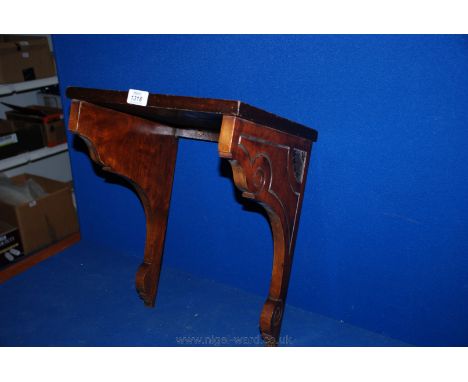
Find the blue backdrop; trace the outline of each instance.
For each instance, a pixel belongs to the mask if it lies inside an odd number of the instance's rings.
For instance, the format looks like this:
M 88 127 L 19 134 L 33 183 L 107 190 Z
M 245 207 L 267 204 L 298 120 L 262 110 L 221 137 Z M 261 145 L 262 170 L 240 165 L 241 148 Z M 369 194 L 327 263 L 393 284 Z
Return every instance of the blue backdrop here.
M 61 89 L 71 85 L 124 90 L 132 88 L 161 93 L 241 100 L 315 128 L 319 131 L 319 140 L 313 147 L 288 299 L 289 303 L 418 345 L 468 345 L 468 38 L 463 36 L 53 36 Z M 267 296 L 273 248 L 268 223 L 261 214 L 243 211 L 243 206 L 235 201 L 232 181 L 221 173 L 216 144 L 181 139 L 163 263 Z M 107 183 L 96 174 L 87 155 L 79 150 L 70 150 L 83 238 L 116 251 L 141 257 L 144 246 L 144 214 L 136 195 L 127 188 Z

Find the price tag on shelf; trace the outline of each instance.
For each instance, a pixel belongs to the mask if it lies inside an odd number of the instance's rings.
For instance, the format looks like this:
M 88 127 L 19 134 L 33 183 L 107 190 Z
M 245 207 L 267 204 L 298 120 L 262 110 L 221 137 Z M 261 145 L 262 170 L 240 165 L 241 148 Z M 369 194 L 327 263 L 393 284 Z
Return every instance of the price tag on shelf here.
M 147 105 L 149 93 L 146 91 L 137 90 L 133 89 L 129 89 L 127 100 L 127 103 L 141 106 L 145 106 Z

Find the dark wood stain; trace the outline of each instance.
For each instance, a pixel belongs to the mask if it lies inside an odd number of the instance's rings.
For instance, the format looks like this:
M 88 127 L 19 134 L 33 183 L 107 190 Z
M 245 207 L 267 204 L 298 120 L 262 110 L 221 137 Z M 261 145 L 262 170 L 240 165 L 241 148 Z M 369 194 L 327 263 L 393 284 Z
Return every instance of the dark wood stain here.
M 230 116 L 236 116 L 259 124 L 268 126 L 273 129 L 316 141 L 318 133 L 312 129 L 239 101 L 156 94 L 149 94 L 147 106 L 132 105 L 127 103 L 128 91 L 116 91 L 74 87 L 69 87 L 66 92 L 68 98 L 80 100 L 113 109 L 144 118 L 178 126 L 197 127 L 204 127 L 208 129 L 220 129 L 223 115 Z
M 146 305 L 154 306 L 161 267 L 178 143 L 179 137 L 217 141 L 219 156 L 228 160 L 231 164 L 235 184 L 245 198 L 255 201 L 266 211 L 273 233 L 274 249 L 272 274 L 269 292 L 260 317 L 260 331 L 266 345 L 274 346 L 278 345 L 302 204 L 312 144 L 317 138 L 316 131 L 238 101 L 231 101 L 151 94 L 146 107 L 126 104 L 127 92 L 78 88 L 68 88 L 67 95 L 73 99 L 70 112 L 69 130 L 79 135 L 87 142 L 92 159 L 106 170 L 122 176 L 134 186 L 144 206 L 146 217 L 146 241 L 144 259 L 136 274 L 136 289 Z

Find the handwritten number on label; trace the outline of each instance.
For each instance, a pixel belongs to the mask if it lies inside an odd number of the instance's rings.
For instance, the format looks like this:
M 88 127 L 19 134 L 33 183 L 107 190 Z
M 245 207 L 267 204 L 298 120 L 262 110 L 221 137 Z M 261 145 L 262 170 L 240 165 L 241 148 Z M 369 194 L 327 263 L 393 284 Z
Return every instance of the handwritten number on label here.
M 127 99 L 127 103 L 141 106 L 145 106 L 147 105 L 149 93 L 145 91 L 130 89 L 128 93 Z

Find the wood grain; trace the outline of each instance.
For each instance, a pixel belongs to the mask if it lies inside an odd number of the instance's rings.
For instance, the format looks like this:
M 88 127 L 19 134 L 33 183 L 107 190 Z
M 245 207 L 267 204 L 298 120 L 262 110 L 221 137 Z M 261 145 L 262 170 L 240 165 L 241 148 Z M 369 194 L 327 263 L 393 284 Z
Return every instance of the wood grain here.
M 235 185 L 241 190 L 244 197 L 257 201 L 267 212 L 270 222 L 273 235 L 274 247 L 273 266 L 269 294 L 262 311 L 260 321 L 260 330 L 267 345 L 276 346 L 278 343 L 288 287 L 296 236 L 298 227 L 311 147 L 311 142 L 305 139 L 273 130 L 239 118 L 227 116 L 223 120 L 219 145 L 219 155 L 229 160 L 232 165 Z
M 150 121 L 85 102 L 73 101 L 70 112 L 69 129 L 80 136 L 87 143 L 92 159 L 102 166 L 104 170 L 117 174 L 128 180 L 137 192 L 144 207 L 146 219 L 146 238 L 144 260 L 136 274 L 136 289 L 146 305 L 154 306 L 159 279 L 173 179 L 178 144 L 178 140 L 172 128 Z
M 127 91 L 117 91 L 85 88 L 69 87 L 67 91 L 67 96 L 72 99 L 77 99 L 123 112 L 129 114 L 175 126 L 191 129 L 196 128 L 219 131 L 223 116 L 235 116 L 263 125 L 268 126 L 272 129 L 316 141 L 317 137 L 317 131 L 295 122 L 268 112 L 240 101 L 155 94 L 149 94 L 147 106 L 132 105 L 127 103 Z
M 136 288 L 147 305 L 154 306 L 162 259 L 172 185 L 179 137 L 217 141 L 219 156 L 230 161 L 235 185 L 241 190 L 244 197 L 258 202 L 266 211 L 272 228 L 274 247 L 272 272 L 269 293 L 260 315 L 260 331 L 266 344 L 272 346 L 278 345 L 288 287 L 312 144 L 317 139 L 317 131 L 238 101 L 232 101 L 150 94 L 147 107 L 126 104 L 127 92 L 79 88 L 68 88 L 67 95 L 73 99 L 70 114 L 69 129 L 80 136 L 87 142 L 92 159 L 107 170 L 126 178 L 136 189 L 145 209 L 147 230 L 144 260 L 136 275 Z

